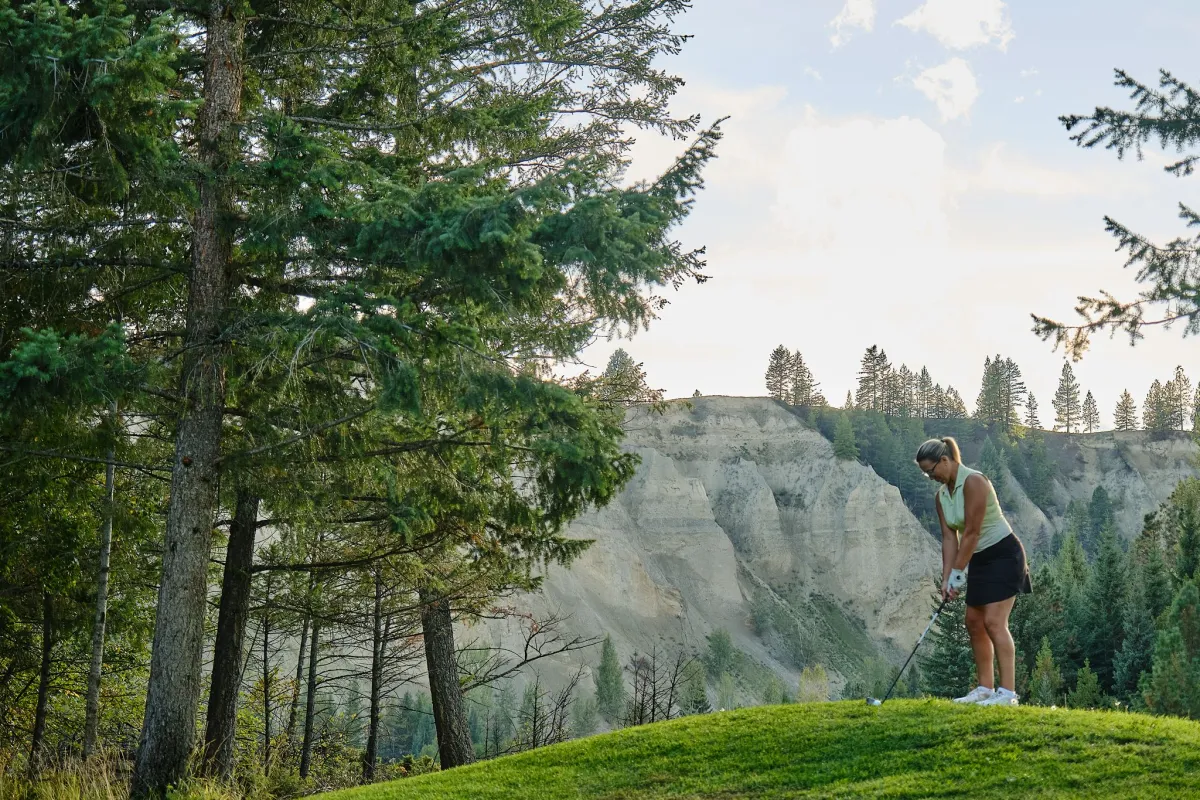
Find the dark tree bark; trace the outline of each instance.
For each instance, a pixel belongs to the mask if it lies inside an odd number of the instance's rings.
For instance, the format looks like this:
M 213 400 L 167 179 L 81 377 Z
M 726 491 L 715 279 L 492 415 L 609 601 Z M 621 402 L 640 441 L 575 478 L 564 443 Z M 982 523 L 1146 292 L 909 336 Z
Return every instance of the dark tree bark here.
M 314 737 L 315 698 L 317 686 L 318 647 L 320 627 L 319 619 L 313 618 L 309 657 L 309 661 L 303 736 L 299 769 L 299 774 L 302 779 L 307 779 L 311 763 L 311 754 Z
M 43 589 L 43 616 L 42 649 L 38 690 L 29 761 L 29 774 L 36 773 L 40 767 L 45 732 L 51 671 L 51 663 L 54 638 L 53 602 L 50 594 Z
M 237 701 L 242 677 L 244 636 L 249 615 L 252 567 L 258 513 L 260 500 L 251 493 L 239 489 L 226 554 L 213 659 L 205 735 L 204 763 L 206 773 L 228 779 L 232 774 L 235 737 Z
M 160 797 L 185 777 L 193 745 L 202 678 L 202 654 L 209 551 L 217 501 L 222 418 L 226 394 L 224 366 L 228 347 L 220 338 L 230 293 L 232 237 L 227 222 L 232 206 L 228 175 L 236 142 L 243 84 L 244 20 L 238 16 L 241 5 L 230 0 L 212 0 L 206 34 L 204 98 L 197 121 L 200 172 L 198 202 L 192 221 L 192 253 L 180 393 L 184 401 L 175 439 L 175 454 L 145 712 L 131 788 L 133 798 Z
M 375 591 L 373 615 L 372 659 L 368 735 L 363 764 L 363 782 L 373 782 L 376 768 L 378 748 L 378 732 L 380 716 L 380 704 L 383 668 L 383 659 L 387 636 L 383 622 L 383 582 L 381 573 L 377 571 L 375 575 Z
M 449 600 L 422 589 L 420 593 L 421 607 L 421 618 L 429 684 L 441 765 L 442 770 L 473 763 L 474 756 L 464 698 L 459 682 L 451 612 Z
M 263 614 L 262 666 L 263 674 L 263 696 L 264 730 L 263 765 L 265 775 L 269 775 L 270 767 L 272 730 L 271 725 L 272 706 L 271 702 L 272 680 L 270 660 L 270 649 L 269 645 L 271 628 L 270 599 L 272 584 L 271 573 L 267 573 L 265 604 Z
M 115 450 L 109 449 L 106 470 L 106 495 L 108 506 L 101 532 L 96 607 L 92 634 L 91 651 L 85 712 L 83 755 L 85 760 L 91 756 L 95 748 L 98 733 L 99 701 L 103 662 L 113 519 L 113 505 L 115 498 Z
M 297 658 L 295 682 L 292 695 L 286 732 L 289 751 L 293 751 L 297 716 L 301 691 L 304 681 L 304 668 L 310 621 L 310 616 L 306 613 L 303 618 Z

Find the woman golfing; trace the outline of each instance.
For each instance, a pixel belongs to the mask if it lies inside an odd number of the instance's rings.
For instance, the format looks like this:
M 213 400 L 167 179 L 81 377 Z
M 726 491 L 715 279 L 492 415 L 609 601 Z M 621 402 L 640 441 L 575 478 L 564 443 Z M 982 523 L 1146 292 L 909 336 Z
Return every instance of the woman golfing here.
M 979 685 L 954 702 L 987 705 L 1018 705 L 1015 689 L 1015 646 L 1007 623 L 1017 595 L 1032 591 L 1024 548 L 1001 511 L 994 488 L 984 475 L 962 464 L 959 448 L 953 437 L 926 440 L 917 451 L 916 462 L 927 477 L 941 484 L 935 498 L 942 535 L 942 598 L 953 600 L 966 587 L 966 624 L 972 647 Z M 999 663 L 999 687 L 994 683 L 993 656 Z

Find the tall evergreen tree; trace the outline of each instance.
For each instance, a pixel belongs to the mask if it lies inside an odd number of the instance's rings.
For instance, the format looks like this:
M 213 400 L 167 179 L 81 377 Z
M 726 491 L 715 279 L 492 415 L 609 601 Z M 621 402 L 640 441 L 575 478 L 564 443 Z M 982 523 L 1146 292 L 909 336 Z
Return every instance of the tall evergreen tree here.
M 859 451 L 856 443 L 854 428 L 848 413 L 838 415 L 833 443 L 834 454 L 837 458 L 847 460 L 856 460 L 859 456 Z
M 624 709 L 625 691 L 623 672 L 614 646 L 609 635 L 606 635 L 602 645 L 601 658 L 595 674 L 596 698 L 597 709 L 604 718 L 611 722 L 617 720 Z
M 858 376 L 858 386 L 855 395 L 855 406 L 860 409 L 879 411 L 886 414 L 888 379 L 891 368 L 885 352 L 876 345 L 871 345 L 865 352 L 861 360 Z
M 843 404 L 842 409 L 847 411 L 854 410 L 855 406 L 854 399 L 850 390 L 848 390 Z
M 1086 603 L 1089 614 L 1085 655 L 1104 689 L 1111 692 L 1114 685 L 1114 660 L 1124 641 L 1124 612 L 1127 604 L 1126 593 L 1127 578 L 1123 552 L 1118 544 L 1111 526 L 1106 526 L 1100 540 L 1099 552 L 1090 574 L 1085 591 Z
M 1168 410 L 1169 426 L 1172 430 L 1183 431 L 1188 429 L 1192 420 L 1194 405 L 1193 389 L 1191 383 L 1182 366 L 1177 366 L 1172 379 L 1166 384 L 1164 394 L 1165 404 Z
M 1003 492 L 1005 485 L 1005 470 L 1006 464 L 1004 455 L 1002 450 L 996 447 L 993 441 L 989 435 L 985 440 L 980 452 L 979 468 L 986 475 L 998 494 Z
M 1026 402 L 1026 413 L 1023 422 L 1026 427 L 1032 430 L 1040 429 L 1041 425 L 1038 413 L 1038 405 L 1035 396 L 1029 392 Z
M 1135 566 L 1130 566 L 1125 606 L 1122 611 L 1122 626 L 1123 638 L 1120 650 L 1114 655 L 1112 693 L 1125 702 L 1135 707 L 1141 706 L 1143 702 L 1137 688 L 1142 675 L 1151 669 L 1153 649 L 1155 640 L 1155 623 L 1147 602 L 1143 573 Z
M 1100 427 L 1100 422 L 1097 404 L 1091 392 L 1087 391 L 1082 407 L 1082 426 L 1085 433 L 1092 433 L 1098 431 Z
M 1064 361 L 1060 377 L 1060 381 L 1053 400 L 1053 405 L 1056 416 L 1054 430 L 1063 430 L 1069 434 L 1078 430 L 1081 426 L 1082 409 L 1080 404 L 1079 387 L 1069 361 Z
M 797 350 L 791 356 L 789 367 L 789 381 L 790 401 L 794 406 L 817 407 L 826 405 L 826 401 L 819 389 L 819 384 L 814 378 L 810 370 L 804 361 L 802 354 Z
M 1048 637 L 1043 637 L 1036 659 L 1035 667 L 1030 677 L 1029 686 L 1029 698 L 1032 705 L 1049 706 L 1060 704 L 1062 698 L 1061 691 L 1063 683 L 1063 679 L 1054 657 Z
M 948 386 L 945 393 L 945 412 L 944 417 L 948 419 L 966 419 L 968 415 L 964 401 L 956 389 L 952 386 Z
M 1195 582 L 1190 580 L 1183 583 L 1173 602 L 1170 610 L 1157 634 L 1153 656 L 1151 673 L 1142 685 L 1145 704 L 1152 712 L 1200 719 L 1200 593 Z
M 1124 390 L 1118 401 L 1114 413 L 1114 428 L 1118 431 L 1133 431 L 1139 428 L 1136 404 L 1133 397 L 1128 390 Z
M 769 396 L 777 400 L 784 401 L 790 399 L 789 378 L 791 356 L 787 348 L 779 344 L 770 354 L 769 363 L 765 376 L 767 392 Z
M 916 379 L 915 402 L 914 415 L 920 418 L 929 418 L 935 416 L 931 412 L 934 407 L 934 384 L 927 368 L 923 366 Z
M 1156 379 L 1149 388 L 1143 407 L 1143 430 L 1155 433 L 1160 433 L 1171 429 L 1171 416 L 1169 394 L 1160 381 Z

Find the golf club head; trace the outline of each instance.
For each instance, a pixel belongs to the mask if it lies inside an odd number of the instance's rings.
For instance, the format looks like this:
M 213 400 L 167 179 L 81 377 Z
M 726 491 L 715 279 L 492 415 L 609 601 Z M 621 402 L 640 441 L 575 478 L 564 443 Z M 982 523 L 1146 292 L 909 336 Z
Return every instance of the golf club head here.
M 871 697 L 867 697 L 866 700 L 867 705 L 872 706 L 882 706 L 882 701 L 878 699 Z

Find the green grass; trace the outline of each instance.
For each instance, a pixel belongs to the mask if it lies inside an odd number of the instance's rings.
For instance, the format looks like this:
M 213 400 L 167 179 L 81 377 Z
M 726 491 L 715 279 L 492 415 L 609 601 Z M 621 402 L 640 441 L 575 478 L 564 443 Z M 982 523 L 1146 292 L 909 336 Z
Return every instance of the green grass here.
M 1200 797 L 1200 723 L 1116 712 L 1086 712 L 1039 708 L 957 707 L 945 701 L 890 701 L 880 709 L 853 702 L 763 707 L 681 719 L 572 742 L 451 771 L 324 795 L 321 800 L 516 800 L 520 798 L 603 798 L 609 800 L 640 798 L 814 798 L 1048 797 L 1161 798 Z

